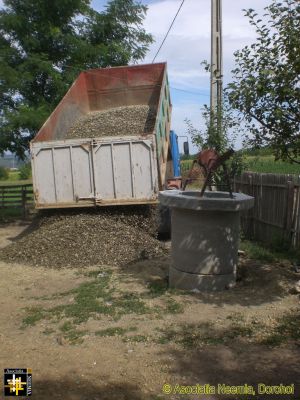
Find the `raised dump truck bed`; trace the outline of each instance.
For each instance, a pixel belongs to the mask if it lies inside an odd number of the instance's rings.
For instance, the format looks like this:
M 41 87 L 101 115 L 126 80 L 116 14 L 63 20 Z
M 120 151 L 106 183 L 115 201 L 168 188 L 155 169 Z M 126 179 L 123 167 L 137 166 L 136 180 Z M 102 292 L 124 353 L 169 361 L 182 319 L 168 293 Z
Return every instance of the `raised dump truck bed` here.
M 170 142 L 170 128 L 171 106 L 168 81 L 165 63 L 147 65 L 121 67 L 91 70 L 81 73 L 31 143 L 34 194 L 37 208 L 78 207 L 100 205 L 157 203 L 158 190 L 164 189 L 166 180 L 173 176 Z

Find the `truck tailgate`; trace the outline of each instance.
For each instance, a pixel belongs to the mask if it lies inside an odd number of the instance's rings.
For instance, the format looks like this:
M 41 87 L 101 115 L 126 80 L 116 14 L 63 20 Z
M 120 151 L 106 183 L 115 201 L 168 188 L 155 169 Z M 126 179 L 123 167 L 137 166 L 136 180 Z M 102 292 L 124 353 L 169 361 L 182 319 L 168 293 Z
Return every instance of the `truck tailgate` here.
M 61 141 L 39 142 L 31 142 L 31 149 L 36 208 L 79 207 L 95 205 L 135 204 L 152 203 L 157 201 L 158 184 L 157 179 L 157 163 L 154 136 L 152 135 L 147 138 L 133 137 L 134 136 L 118 138 L 107 137 L 102 139 L 73 139 Z

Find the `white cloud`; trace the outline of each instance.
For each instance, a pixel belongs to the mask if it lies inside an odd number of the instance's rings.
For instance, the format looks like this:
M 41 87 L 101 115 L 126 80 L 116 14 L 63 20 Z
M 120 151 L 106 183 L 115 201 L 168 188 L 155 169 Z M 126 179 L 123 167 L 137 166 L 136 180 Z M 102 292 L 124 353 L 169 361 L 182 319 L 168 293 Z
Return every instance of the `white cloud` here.
M 167 61 L 170 85 L 177 88 L 195 92 L 208 93 L 209 87 L 209 74 L 205 73 L 200 63 L 204 60 L 210 60 L 210 0 L 188 0 L 184 4 L 167 39 L 155 61 Z M 255 32 L 244 15 L 243 9 L 253 8 L 262 14 L 264 7 L 268 5 L 269 0 L 242 0 L 238 2 L 230 0 L 223 0 L 223 42 L 224 80 L 225 84 L 230 81 L 230 72 L 234 66 L 233 52 L 255 41 Z M 182 0 L 162 0 L 150 4 L 144 26 L 147 31 L 153 34 L 155 41 L 143 62 L 151 62 Z M 176 92 L 172 91 L 173 101 L 172 128 L 180 134 L 184 134 L 185 128 L 184 120 L 186 116 L 191 119 L 195 126 L 203 125 L 200 114 L 200 109 L 204 103 L 209 103 L 209 96 L 197 96 L 183 92 Z M 242 144 L 239 139 L 237 145 Z
M 195 94 L 172 90 L 173 111 L 172 116 L 172 127 L 180 134 L 185 134 L 185 127 L 184 118 L 190 118 L 196 127 L 203 125 L 200 110 L 204 103 L 209 103 L 209 74 L 205 73 L 200 63 L 204 60 L 210 60 L 210 0 L 186 0 L 170 33 L 156 60 L 157 61 L 168 61 L 168 72 L 171 87 L 199 93 Z M 271 0 L 242 0 L 238 1 L 228 0 L 223 0 L 223 45 L 224 67 L 224 83 L 230 81 L 230 72 L 234 65 L 233 51 L 255 41 L 255 32 L 244 15 L 242 9 L 253 8 L 262 14 L 263 8 L 269 4 Z M 141 0 L 149 7 L 144 26 L 147 31 L 153 34 L 155 41 L 143 62 L 151 62 L 182 0 L 158 0 L 154 2 L 150 0 Z M 92 5 L 97 9 L 101 11 L 107 2 L 103 0 L 93 0 Z M 3 7 L 3 0 L 0 0 L 0 7 Z

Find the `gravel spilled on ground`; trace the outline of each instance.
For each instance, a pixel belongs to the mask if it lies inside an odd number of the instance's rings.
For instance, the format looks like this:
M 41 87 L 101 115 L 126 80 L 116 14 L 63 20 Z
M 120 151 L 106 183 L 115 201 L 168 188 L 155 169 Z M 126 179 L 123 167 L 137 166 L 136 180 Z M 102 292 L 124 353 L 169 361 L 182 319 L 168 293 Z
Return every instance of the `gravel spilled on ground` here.
M 101 111 L 97 111 L 91 112 L 79 119 L 70 129 L 66 135 L 66 139 L 75 138 L 84 138 L 108 136 L 122 136 L 141 135 L 144 133 L 152 133 L 154 129 L 155 119 L 155 112 L 147 105 L 136 105 L 132 106 L 124 106 Z
M 104 209 L 50 212 L 37 217 L 30 232 L 26 233 L 17 241 L 0 251 L 0 259 L 9 262 L 13 262 L 38 266 L 45 266 L 57 268 L 64 267 L 75 267 L 97 265 L 124 265 L 138 259 L 151 258 L 163 255 L 164 251 L 162 246 L 156 238 L 157 224 L 157 213 L 155 207 L 145 206 L 128 206 L 126 207 L 108 207 Z

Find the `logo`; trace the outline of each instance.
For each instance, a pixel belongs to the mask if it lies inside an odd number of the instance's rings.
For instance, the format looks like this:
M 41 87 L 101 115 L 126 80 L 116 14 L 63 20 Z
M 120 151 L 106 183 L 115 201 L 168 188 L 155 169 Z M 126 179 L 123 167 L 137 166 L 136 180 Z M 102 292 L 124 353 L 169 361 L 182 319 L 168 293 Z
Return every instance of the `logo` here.
M 31 396 L 32 390 L 32 369 L 8 368 L 4 370 L 4 396 L 13 396 L 17 397 L 22 396 Z

